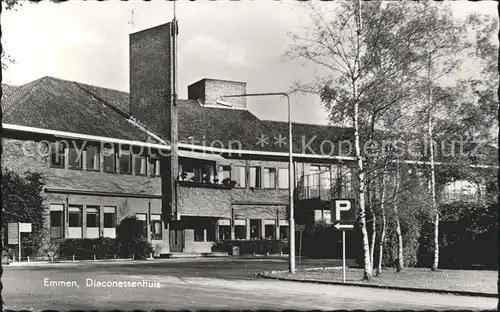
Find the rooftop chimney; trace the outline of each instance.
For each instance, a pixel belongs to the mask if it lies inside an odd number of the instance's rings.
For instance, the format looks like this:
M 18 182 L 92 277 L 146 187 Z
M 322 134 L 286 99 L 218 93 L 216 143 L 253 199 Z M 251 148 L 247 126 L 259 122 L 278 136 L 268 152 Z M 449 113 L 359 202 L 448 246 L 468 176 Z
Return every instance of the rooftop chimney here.
M 130 53 L 129 57 L 130 63 L 130 114 L 135 117 L 155 132 L 170 140 L 171 102 L 171 96 L 173 92 L 172 82 L 174 73 L 172 69 L 173 65 L 172 46 L 172 24 L 171 22 L 131 34 L 130 35 Z
M 205 105 L 218 106 L 222 108 L 227 107 L 246 109 L 246 97 L 224 98 L 221 96 L 228 95 L 237 95 L 246 93 L 246 84 L 245 82 L 211 79 L 205 78 L 188 86 L 188 99 L 193 100 L 197 100 Z

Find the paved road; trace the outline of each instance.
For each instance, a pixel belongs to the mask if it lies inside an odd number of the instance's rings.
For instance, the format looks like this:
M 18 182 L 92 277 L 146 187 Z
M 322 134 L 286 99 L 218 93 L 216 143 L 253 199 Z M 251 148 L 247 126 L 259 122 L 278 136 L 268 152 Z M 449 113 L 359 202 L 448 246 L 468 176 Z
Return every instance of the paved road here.
M 286 260 L 210 259 L 172 259 L 155 262 L 120 264 L 110 264 L 62 265 L 43 267 L 7 267 L 2 278 L 4 284 L 3 297 L 10 309 L 32 309 L 36 310 L 53 309 L 61 310 L 76 309 L 86 310 L 93 309 L 149 310 L 156 309 L 216 309 L 294 309 L 299 310 L 322 309 L 435 309 L 468 309 L 477 310 L 496 308 L 496 299 L 419 293 L 327 285 L 306 284 L 257 279 L 253 273 L 264 270 L 288 268 Z M 125 283 L 146 281 L 151 286 L 161 285 L 158 287 L 92 287 L 87 279 L 104 282 L 113 281 Z M 331 261 L 306 261 L 306 266 L 329 266 L 339 264 Z M 46 283 L 59 281 L 70 282 L 70 286 L 43 286 L 46 278 Z

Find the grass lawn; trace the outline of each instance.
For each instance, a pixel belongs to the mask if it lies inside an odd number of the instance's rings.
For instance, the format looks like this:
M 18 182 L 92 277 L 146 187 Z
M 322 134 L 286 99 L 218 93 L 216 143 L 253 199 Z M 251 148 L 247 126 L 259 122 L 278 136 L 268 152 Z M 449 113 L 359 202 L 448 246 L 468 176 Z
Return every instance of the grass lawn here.
M 370 283 L 376 285 L 405 287 L 446 290 L 480 292 L 497 294 L 497 271 L 479 270 L 439 270 L 433 273 L 430 269 L 424 268 L 404 268 L 404 271 L 397 273 L 394 269 L 383 270 L 381 277 L 374 277 Z M 277 277 L 294 278 L 304 280 L 316 280 L 342 282 L 342 269 L 332 269 L 330 270 L 298 271 L 293 275 L 287 272 L 272 274 Z M 368 284 L 362 280 L 363 276 L 363 270 L 358 268 L 346 268 L 346 282 L 351 283 Z

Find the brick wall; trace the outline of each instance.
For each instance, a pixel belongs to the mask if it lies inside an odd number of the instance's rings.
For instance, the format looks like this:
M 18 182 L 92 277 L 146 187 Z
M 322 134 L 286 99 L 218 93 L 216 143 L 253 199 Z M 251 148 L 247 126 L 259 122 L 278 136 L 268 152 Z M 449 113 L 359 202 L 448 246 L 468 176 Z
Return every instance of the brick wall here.
M 50 158 L 47 145 L 39 142 L 29 142 L 25 140 L 10 138 L 2 138 L 3 149 L 2 162 L 2 167 L 22 174 L 28 170 L 42 173 L 46 179 L 46 188 L 107 192 L 149 195 L 161 195 L 161 182 L 159 177 L 139 176 L 132 175 L 68 169 L 52 168 L 50 165 Z
M 237 205 L 233 205 L 234 213 L 236 219 L 247 219 L 245 218 L 254 219 L 265 219 L 276 220 L 278 216 L 280 220 L 288 219 L 287 206 L 265 205 Z
M 183 186 L 179 186 L 177 195 L 178 201 L 178 208 L 182 216 L 199 216 L 210 217 L 231 218 L 231 200 L 230 191 L 225 189 Z
M 148 224 L 150 214 L 161 214 L 162 210 L 161 195 L 161 182 L 159 177 L 139 176 L 111 173 L 55 168 L 50 167 L 50 158 L 47 145 L 36 142 L 29 142 L 25 139 L 11 138 L 4 138 L 2 140 L 3 148 L 2 167 L 16 172 L 22 176 L 26 171 L 39 172 L 45 177 L 45 191 L 43 195 L 45 199 L 43 204 L 46 209 L 44 213 L 45 224 L 47 231 L 47 243 L 49 239 L 50 216 L 48 207 L 52 204 L 75 205 L 95 205 L 101 208 L 105 206 L 112 206 L 117 208 L 117 223 L 127 216 L 137 213 L 148 213 Z M 117 193 L 113 195 L 99 195 L 99 192 Z M 95 194 L 75 194 L 83 191 Z
M 132 115 L 147 125 L 155 132 L 160 133 L 168 138 L 170 137 L 170 109 L 171 81 L 170 66 L 172 57 L 171 50 L 171 22 L 142 31 L 136 33 L 130 34 L 130 53 L 129 57 L 130 71 L 130 97 L 131 111 Z
M 219 105 L 216 100 L 220 100 L 222 95 L 234 95 L 246 93 L 246 83 L 244 82 L 231 81 L 211 79 L 203 79 L 189 86 L 188 87 L 188 99 L 195 100 L 200 99 L 205 105 Z M 246 108 L 246 97 L 238 97 L 236 98 L 226 98 L 221 100 L 232 103 L 234 108 Z

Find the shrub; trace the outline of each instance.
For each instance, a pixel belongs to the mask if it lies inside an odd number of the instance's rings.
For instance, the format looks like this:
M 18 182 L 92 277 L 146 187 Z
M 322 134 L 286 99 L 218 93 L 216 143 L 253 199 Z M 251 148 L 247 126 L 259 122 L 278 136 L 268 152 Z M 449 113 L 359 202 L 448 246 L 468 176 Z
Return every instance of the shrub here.
M 46 259 L 59 258 L 60 256 L 60 242 L 56 241 L 52 241 L 44 244 L 40 249 L 38 253 L 38 254 L 42 259 Z
M 117 228 L 117 239 L 119 246 L 119 253 L 120 257 L 129 257 L 133 255 L 135 259 L 146 259 L 153 251 L 153 246 L 147 240 L 144 236 L 143 229 L 143 222 L 139 220 L 134 216 L 129 216 L 121 221 Z
M 67 239 L 59 241 L 59 257 L 63 259 L 71 259 L 74 255 L 77 260 L 88 260 L 93 259 L 95 254 L 97 259 L 109 259 L 114 257 L 114 255 L 118 254 L 119 247 L 117 239 L 105 238 L 99 238 L 97 239 Z

